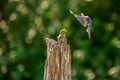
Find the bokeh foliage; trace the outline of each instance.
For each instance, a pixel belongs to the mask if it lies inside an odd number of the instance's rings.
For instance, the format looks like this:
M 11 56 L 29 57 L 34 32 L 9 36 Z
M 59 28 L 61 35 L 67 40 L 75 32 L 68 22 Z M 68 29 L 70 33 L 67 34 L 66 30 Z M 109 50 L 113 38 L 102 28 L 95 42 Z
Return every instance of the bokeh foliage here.
M 69 43 L 71 47 L 72 65 L 72 80 L 120 80 L 120 0 L 0 0 L 0 80 L 43 80 L 44 70 L 44 64 L 46 57 L 46 45 L 44 40 L 47 36 L 48 37 L 55 39 L 59 33 L 59 32 L 62 28 L 66 28 L 68 31 L 67 30 L 67 35 L 68 43 Z M 85 29 L 74 17 L 74 16 L 69 13 L 69 9 L 72 9 L 75 13 L 79 14 L 82 12 L 86 15 L 88 15 L 92 18 L 93 22 L 93 26 L 92 39 L 89 40 L 86 31 L 85 33 Z

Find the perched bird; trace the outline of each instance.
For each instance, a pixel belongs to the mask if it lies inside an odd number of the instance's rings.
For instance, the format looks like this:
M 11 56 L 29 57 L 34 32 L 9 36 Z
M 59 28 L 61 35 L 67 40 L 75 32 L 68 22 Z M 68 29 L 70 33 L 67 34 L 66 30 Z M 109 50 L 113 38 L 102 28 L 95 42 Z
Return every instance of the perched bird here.
M 90 17 L 89 16 L 85 16 L 82 12 L 80 17 L 79 15 L 78 15 L 74 13 L 70 10 L 70 13 L 74 15 L 77 20 L 85 27 L 87 27 L 86 31 L 88 34 L 90 40 L 91 36 L 92 26 L 92 21 Z
M 67 41 L 65 37 L 66 35 L 64 34 L 68 31 L 66 29 L 62 29 L 60 32 L 59 37 L 58 35 L 57 39 L 59 43 L 63 43 L 63 42 L 67 43 Z

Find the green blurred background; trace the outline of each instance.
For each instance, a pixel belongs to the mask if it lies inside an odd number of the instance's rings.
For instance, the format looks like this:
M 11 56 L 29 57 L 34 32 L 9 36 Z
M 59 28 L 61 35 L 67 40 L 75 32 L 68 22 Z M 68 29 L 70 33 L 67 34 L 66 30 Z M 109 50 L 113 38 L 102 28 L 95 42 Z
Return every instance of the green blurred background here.
M 47 37 L 54 38 L 55 40 L 61 29 L 66 28 L 67 30 L 67 34 L 68 43 L 69 43 L 71 47 L 72 67 L 72 80 L 120 80 L 120 0 L 0 0 L 0 80 L 43 80 L 44 72 L 44 67 L 46 56 L 46 45 L 44 39 Z M 80 14 L 82 11 L 85 15 L 89 15 L 92 18 L 93 22 L 93 28 L 92 39 L 88 39 L 88 36 L 84 27 L 76 20 L 74 16 L 69 13 L 69 9 L 70 9 L 77 14 Z

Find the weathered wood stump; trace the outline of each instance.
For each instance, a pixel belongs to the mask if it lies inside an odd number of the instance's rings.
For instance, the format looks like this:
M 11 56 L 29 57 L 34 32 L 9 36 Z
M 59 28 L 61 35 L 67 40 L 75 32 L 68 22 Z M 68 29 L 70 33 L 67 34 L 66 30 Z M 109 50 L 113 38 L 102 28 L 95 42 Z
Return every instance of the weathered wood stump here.
M 71 58 L 70 51 L 70 47 L 67 43 L 67 40 L 65 35 L 66 31 L 64 28 L 62 31 L 61 29 L 59 36 L 57 37 L 57 41 L 56 41 L 52 39 L 46 38 L 47 50 L 47 58 L 45 63 L 44 72 L 44 80 L 71 80 Z

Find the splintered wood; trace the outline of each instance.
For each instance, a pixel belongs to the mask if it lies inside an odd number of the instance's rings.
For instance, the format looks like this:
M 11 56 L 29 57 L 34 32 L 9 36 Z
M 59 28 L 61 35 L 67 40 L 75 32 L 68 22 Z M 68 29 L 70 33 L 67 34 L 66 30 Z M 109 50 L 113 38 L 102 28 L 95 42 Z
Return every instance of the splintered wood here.
M 46 38 L 47 50 L 47 58 L 45 63 L 44 72 L 44 80 L 71 80 L 71 58 L 70 51 L 70 47 L 67 43 L 67 40 L 65 35 L 66 31 L 64 28 L 62 31 L 61 29 L 59 36 L 57 37 L 57 41 L 56 41 L 52 39 Z

